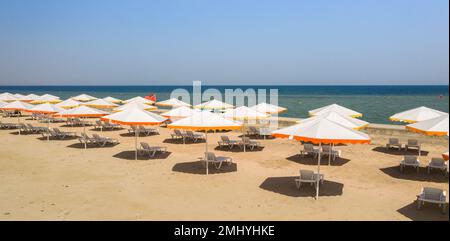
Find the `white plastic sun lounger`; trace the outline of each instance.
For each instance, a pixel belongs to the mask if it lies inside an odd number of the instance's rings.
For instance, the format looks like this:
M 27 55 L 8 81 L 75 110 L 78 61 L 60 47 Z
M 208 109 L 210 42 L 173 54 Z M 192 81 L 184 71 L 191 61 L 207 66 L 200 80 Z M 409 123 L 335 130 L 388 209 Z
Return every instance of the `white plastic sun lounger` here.
M 415 168 L 419 173 L 420 162 L 417 156 L 416 156 L 406 155 L 408 156 L 404 156 L 404 158 L 400 163 L 400 171 L 403 172 L 404 168 L 407 167 L 411 167 Z
M 446 193 L 444 190 L 435 188 L 428 187 L 424 187 L 419 195 L 417 195 L 417 208 L 420 210 L 425 204 L 426 203 L 431 203 L 438 204 L 442 209 L 442 213 L 446 214 L 447 210 L 447 202 Z

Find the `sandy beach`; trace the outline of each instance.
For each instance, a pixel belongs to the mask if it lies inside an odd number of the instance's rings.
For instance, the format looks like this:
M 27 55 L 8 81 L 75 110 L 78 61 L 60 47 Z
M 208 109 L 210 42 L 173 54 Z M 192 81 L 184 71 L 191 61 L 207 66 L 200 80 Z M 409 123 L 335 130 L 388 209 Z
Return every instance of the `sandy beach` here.
M 300 158 L 298 154 L 301 146 L 298 142 L 280 139 L 259 140 L 265 148 L 256 151 L 244 152 L 217 149 L 217 139 L 225 133 L 208 134 L 209 148 L 219 155 L 232 157 L 235 164 L 230 167 L 224 166 L 221 173 L 215 173 L 205 176 L 204 168 L 199 162 L 205 147 L 204 143 L 183 143 L 170 141 L 171 130 L 160 127 L 160 135 L 140 137 L 139 141 L 167 147 L 170 153 L 153 159 L 143 158 L 134 161 L 134 137 L 127 134 L 127 130 L 107 131 L 94 130 L 90 127 L 87 132 L 119 139 L 120 144 L 112 147 L 84 149 L 77 139 L 45 141 L 40 134 L 17 135 L 17 130 L 0 130 L 0 220 L 449 220 L 449 214 L 443 215 L 437 206 L 428 205 L 421 211 L 416 210 L 415 198 L 423 186 L 429 186 L 449 190 L 448 176 L 438 172 L 428 175 L 424 167 L 432 157 L 440 157 L 441 153 L 448 151 L 448 141 L 444 138 L 427 138 L 415 135 L 423 140 L 422 167 L 418 175 L 414 170 L 406 170 L 403 174 L 399 172 L 398 165 L 404 152 L 386 151 L 383 147 L 389 136 L 371 134 L 373 144 L 341 146 L 337 147 L 344 157 L 333 162 L 329 167 L 326 161 L 321 168 L 326 180 L 322 187 L 319 201 L 314 199 L 314 188 L 306 186 L 300 190 L 296 189 L 294 179 L 300 169 L 316 170 L 317 160 L 312 158 Z M 82 132 L 82 127 L 70 127 L 62 126 L 61 130 Z M 47 124 L 29 120 L 25 117 L 21 120 L 41 127 Z M 229 132 L 230 139 L 237 138 L 241 133 Z M 14 118 L 6 119 L 2 122 L 17 122 Z M 65 125 L 57 122 L 53 127 Z

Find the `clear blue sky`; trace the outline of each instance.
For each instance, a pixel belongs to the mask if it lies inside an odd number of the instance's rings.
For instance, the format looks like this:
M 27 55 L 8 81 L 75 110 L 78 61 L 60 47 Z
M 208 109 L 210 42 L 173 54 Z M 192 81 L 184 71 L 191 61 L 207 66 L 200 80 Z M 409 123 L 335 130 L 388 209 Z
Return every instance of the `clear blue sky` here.
M 260 0 L 141 0 L 0 0 L 0 85 L 91 84 L 95 85 L 158 84 L 188 84 L 193 80 L 201 80 L 208 84 L 428 84 L 449 84 L 449 0 Z

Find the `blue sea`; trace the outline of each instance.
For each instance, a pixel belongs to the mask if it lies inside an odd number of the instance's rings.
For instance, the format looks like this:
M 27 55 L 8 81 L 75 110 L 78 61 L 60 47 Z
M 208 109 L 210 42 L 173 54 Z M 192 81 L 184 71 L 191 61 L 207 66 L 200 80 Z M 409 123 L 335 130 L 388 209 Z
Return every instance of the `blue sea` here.
M 335 103 L 348 107 L 364 114 L 363 120 L 373 123 L 390 123 L 388 117 L 398 112 L 421 106 L 425 106 L 449 113 L 449 86 L 431 86 L 202 86 L 202 91 L 211 88 L 215 88 L 224 93 L 224 89 L 235 89 L 239 88 L 245 91 L 247 88 L 258 89 L 278 89 L 278 105 L 288 108 L 287 112 L 281 114 L 280 116 L 304 118 L 308 116 L 308 110 Z M 191 92 L 193 86 L 0 86 L 0 93 L 7 92 L 14 93 L 27 94 L 32 93 L 40 95 L 48 93 L 58 96 L 64 99 L 83 93 L 95 96 L 100 98 L 108 96 L 116 97 L 120 99 L 126 99 L 138 96 L 145 96 L 151 93 L 155 93 L 159 101 L 169 98 L 171 91 L 178 88 L 183 88 Z

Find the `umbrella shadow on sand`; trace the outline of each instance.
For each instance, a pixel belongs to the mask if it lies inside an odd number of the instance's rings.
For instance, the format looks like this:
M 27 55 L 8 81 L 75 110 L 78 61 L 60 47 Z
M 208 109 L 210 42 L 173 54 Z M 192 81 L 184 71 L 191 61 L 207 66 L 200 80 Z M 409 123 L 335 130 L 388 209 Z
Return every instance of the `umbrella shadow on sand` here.
M 436 221 L 438 220 L 447 221 L 449 220 L 449 216 L 448 212 L 445 214 L 442 213 L 442 208 L 437 204 L 426 203 L 419 211 L 417 208 L 417 202 L 415 201 L 397 210 L 397 212 L 398 212 L 404 216 L 414 221 Z M 448 206 L 448 202 L 446 205 Z
M 95 145 L 89 144 L 87 146 L 86 145 L 87 149 L 104 148 L 112 148 L 119 144 L 118 143 L 116 144 L 108 144 L 104 146 Z M 80 143 L 73 143 L 73 144 L 66 146 L 70 148 L 81 149 L 85 149 L 85 146 L 84 144 Z
M 167 159 L 171 154 L 171 152 L 164 152 L 162 153 L 158 152 L 152 157 L 151 157 L 148 155 L 140 155 L 136 156 L 139 158 L 137 160 L 150 160 L 163 159 Z M 130 160 L 136 160 L 135 158 L 135 150 L 129 151 L 123 151 L 112 156 L 119 159 Z
M 431 182 L 444 183 L 449 181 L 448 177 L 442 171 L 434 170 L 429 174 L 428 175 L 427 168 L 423 167 L 419 168 L 419 172 L 415 171 L 417 170 L 413 168 L 404 167 L 406 168 L 401 173 L 400 171 L 400 167 L 398 166 L 391 166 L 393 167 L 382 168 L 379 170 L 393 178 L 405 180 L 417 181 L 422 182 Z
M 376 147 L 371 150 L 373 151 L 386 154 L 393 155 L 403 156 L 408 155 L 412 155 L 416 156 L 419 155 L 419 154 L 418 150 L 411 150 L 413 149 L 407 150 L 399 150 L 396 148 L 389 148 L 389 149 L 385 147 Z M 428 156 L 429 152 L 428 151 L 424 151 L 422 150 L 420 154 L 421 156 Z
M 136 134 L 135 133 L 131 133 L 127 132 L 129 133 L 124 133 L 118 134 L 122 137 L 136 137 Z M 142 132 L 140 134 L 139 132 L 139 137 L 147 137 L 159 135 L 158 133 L 154 133 L 146 134 Z
M 231 150 L 229 147 L 225 146 L 222 147 L 218 146 L 213 149 L 217 151 L 232 152 L 238 153 L 242 152 L 243 154 L 244 150 L 244 149 L 238 146 L 234 146 Z M 254 152 L 263 151 L 264 147 L 262 146 L 260 147 L 256 147 L 252 149 L 248 147 L 247 147 L 245 151 L 248 152 Z
M 303 184 L 298 190 L 295 184 L 295 180 L 299 176 L 289 176 L 287 177 L 269 177 L 258 187 L 264 190 L 292 197 L 315 197 L 316 193 L 315 185 Z M 341 196 L 343 193 L 344 184 L 336 182 L 326 180 L 320 185 L 319 194 L 319 199 L 321 195 L 322 196 Z
M 172 144 L 198 144 L 203 143 L 204 145 L 205 141 L 206 140 L 199 140 L 196 142 L 193 141 L 188 139 L 185 140 L 185 143 L 183 143 L 183 139 L 179 138 L 174 139 L 170 138 L 163 140 L 163 143 Z
M 193 162 L 188 162 L 178 163 L 173 166 L 172 171 L 177 172 L 185 173 L 189 174 L 206 175 L 206 168 L 203 161 L 195 161 Z M 208 174 L 219 174 L 226 173 L 237 172 L 237 164 L 232 162 L 230 166 L 229 164 L 223 163 L 220 169 L 217 169 L 214 165 L 210 164 L 208 172 L 210 173 Z
M 298 154 L 286 158 L 287 160 L 301 164 L 315 166 L 317 166 L 318 162 L 318 158 L 317 157 L 307 156 L 302 156 Z M 349 162 L 351 160 L 349 159 L 341 158 L 337 157 L 334 161 L 333 158 L 330 163 L 331 166 L 342 166 Z M 327 166 L 329 161 L 328 155 L 324 157 L 322 157 L 321 162 L 321 166 Z

